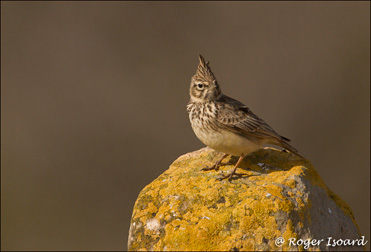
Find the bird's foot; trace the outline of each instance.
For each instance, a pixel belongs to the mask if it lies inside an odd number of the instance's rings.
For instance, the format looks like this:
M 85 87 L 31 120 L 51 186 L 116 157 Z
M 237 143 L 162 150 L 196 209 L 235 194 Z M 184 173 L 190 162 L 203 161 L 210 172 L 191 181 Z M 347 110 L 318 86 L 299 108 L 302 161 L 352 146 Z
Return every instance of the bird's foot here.
M 207 166 L 201 169 L 201 170 L 206 171 L 213 170 L 218 171 L 220 166 L 223 159 L 229 155 L 227 154 L 225 154 L 221 159 L 216 162 L 213 166 L 209 167 Z
M 228 179 L 228 181 L 231 181 L 234 175 L 235 176 L 241 177 L 245 174 L 239 174 L 233 171 L 230 173 L 226 174 L 222 174 L 220 178 L 216 179 L 220 181 L 221 181 L 225 179 Z
M 241 176 L 240 174 L 236 174 L 236 170 L 239 165 L 243 159 L 244 157 L 244 155 L 241 155 L 234 168 L 233 168 L 232 172 L 228 173 L 230 174 L 222 175 L 223 176 L 218 179 L 220 181 L 224 179 L 229 179 L 227 180 L 231 181 L 233 175 L 236 175 Z
M 216 163 L 212 166 L 210 167 L 207 166 L 201 169 L 203 171 L 207 171 L 214 170 L 218 171 L 219 169 L 220 164 Z
M 230 172 L 232 173 L 229 173 L 225 175 L 224 174 L 219 178 L 217 179 L 220 181 L 224 180 L 225 179 L 229 179 L 227 180 L 231 181 L 232 177 L 234 173 L 235 172 Z

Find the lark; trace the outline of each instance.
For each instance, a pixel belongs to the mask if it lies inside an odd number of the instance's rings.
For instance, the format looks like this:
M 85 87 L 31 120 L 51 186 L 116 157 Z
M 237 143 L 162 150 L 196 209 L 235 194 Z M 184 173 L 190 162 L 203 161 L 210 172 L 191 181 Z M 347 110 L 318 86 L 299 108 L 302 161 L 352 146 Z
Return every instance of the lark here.
M 228 174 L 222 176 L 220 180 L 228 178 L 230 180 L 235 173 L 237 168 L 245 156 L 263 147 L 263 145 L 268 144 L 279 146 L 293 153 L 302 158 L 305 158 L 294 147 L 289 144 L 289 139 L 280 135 L 270 127 L 267 123 L 252 112 L 247 106 L 240 102 L 223 94 L 219 85 L 209 65 L 200 54 L 199 57 L 199 64 L 195 75 L 192 77 L 190 87 L 190 100 L 187 107 L 192 128 L 199 140 L 209 147 L 219 152 L 225 153 L 225 155 L 211 167 L 202 168 L 205 170 L 218 169 L 223 159 L 229 155 L 236 156 L 240 156 L 232 171 Z

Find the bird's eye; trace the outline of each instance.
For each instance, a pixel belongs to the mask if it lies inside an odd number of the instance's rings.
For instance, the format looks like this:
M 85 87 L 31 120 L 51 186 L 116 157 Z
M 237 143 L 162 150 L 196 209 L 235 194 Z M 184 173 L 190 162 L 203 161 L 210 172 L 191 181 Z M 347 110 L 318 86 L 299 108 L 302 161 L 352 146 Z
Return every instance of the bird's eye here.
M 196 85 L 198 86 L 197 87 L 200 89 L 201 89 L 205 86 L 204 85 L 200 83 Z

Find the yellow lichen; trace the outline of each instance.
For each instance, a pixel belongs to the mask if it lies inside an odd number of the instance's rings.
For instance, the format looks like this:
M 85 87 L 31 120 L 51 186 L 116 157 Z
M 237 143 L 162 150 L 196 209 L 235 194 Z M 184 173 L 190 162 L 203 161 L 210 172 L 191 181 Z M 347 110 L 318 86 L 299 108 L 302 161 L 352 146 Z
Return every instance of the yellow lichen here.
M 351 210 L 345 203 L 327 188 L 318 174 L 308 161 L 299 159 L 293 156 L 273 149 L 261 150 L 242 161 L 238 172 L 243 177 L 230 181 L 219 181 L 220 172 L 230 172 L 234 165 L 221 166 L 220 171 L 201 171 L 200 168 L 211 164 L 220 158 L 220 154 L 210 149 L 203 149 L 196 152 L 184 155 L 177 159 L 170 168 L 142 190 L 134 208 L 132 222 L 142 223 L 143 227 L 137 229 L 136 240 L 132 241 L 130 249 L 135 250 L 143 249 L 152 250 L 195 250 L 199 251 L 210 250 L 286 250 L 290 249 L 285 242 L 282 247 L 277 247 L 274 242 L 276 238 L 283 237 L 287 242 L 287 238 L 297 238 L 296 227 L 304 228 L 304 221 L 310 221 L 311 202 L 304 193 L 296 189 L 298 177 L 307 177 L 312 185 L 324 188 L 344 213 L 353 217 Z M 301 219 L 295 225 L 289 218 L 283 231 L 278 228 L 276 215 L 289 216 L 295 211 Z M 162 229 L 148 230 L 145 226 L 146 222 L 154 218 L 158 219 Z M 256 163 L 263 162 L 268 165 L 268 170 L 264 171 Z M 232 157 L 224 161 L 236 162 Z M 304 250 L 301 245 L 297 249 Z

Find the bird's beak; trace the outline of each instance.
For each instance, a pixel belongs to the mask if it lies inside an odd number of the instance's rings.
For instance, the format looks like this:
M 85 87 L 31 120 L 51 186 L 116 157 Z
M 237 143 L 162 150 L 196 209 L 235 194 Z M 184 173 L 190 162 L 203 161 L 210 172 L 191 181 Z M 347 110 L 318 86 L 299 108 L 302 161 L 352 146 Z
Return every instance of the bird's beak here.
M 218 86 L 214 83 L 211 83 L 211 88 L 216 88 Z

